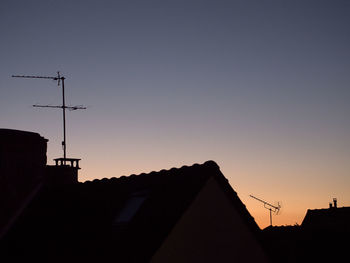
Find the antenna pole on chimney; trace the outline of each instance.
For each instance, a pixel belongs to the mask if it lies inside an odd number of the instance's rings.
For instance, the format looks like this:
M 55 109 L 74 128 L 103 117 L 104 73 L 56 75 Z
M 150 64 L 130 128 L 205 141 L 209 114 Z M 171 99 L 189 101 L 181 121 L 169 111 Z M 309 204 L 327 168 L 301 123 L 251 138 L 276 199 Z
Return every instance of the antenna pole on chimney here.
M 17 75 L 12 75 L 12 77 L 21 78 L 26 78 L 47 79 L 51 79 L 57 81 L 58 86 L 60 86 L 62 82 L 62 105 L 55 106 L 47 105 L 33 105 L 33 107 L 52 108 L 58 108 L 62 109 L 63 117 L 63 139 L 62 143 L 63 151 L 63 163 L 65 166 L 67 158 L 66 149 L 66 109 L 73 110 L 82 109 L 86 109 L 86 107 L 80 106 L 66 106 L 65 101 L 65 88 L 64 83 L 65 77 L 60 75 L 60 72 L 57 72 L 57 76 L 53 77 L 41 76 L 37 76 Z

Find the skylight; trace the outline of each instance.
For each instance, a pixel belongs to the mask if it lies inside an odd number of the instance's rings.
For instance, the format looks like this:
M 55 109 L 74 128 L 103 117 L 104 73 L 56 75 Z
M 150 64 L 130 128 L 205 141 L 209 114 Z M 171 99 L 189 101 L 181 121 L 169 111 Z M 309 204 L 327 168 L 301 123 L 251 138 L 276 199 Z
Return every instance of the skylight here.
M 130 221 L 135 215 L 142 205 L 146 199 L 146 195 L 134 195 L 136 196 L 131 196 L 126 202 L 124 206 L 121 210 L 117 216 L 114 221 L 115 224 L 126 223 Z

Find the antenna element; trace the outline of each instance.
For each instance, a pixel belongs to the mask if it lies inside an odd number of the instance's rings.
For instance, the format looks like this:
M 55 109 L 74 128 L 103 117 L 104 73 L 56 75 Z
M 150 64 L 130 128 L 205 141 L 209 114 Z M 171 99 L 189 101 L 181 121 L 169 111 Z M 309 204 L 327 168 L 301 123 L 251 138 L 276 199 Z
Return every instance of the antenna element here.
M 33 107 L 52 108 L 58 108 L 62 109 L 63 117 L 63 139 L 62 143 L 63 151 L 63 163 L 65 166 L 67 160 L 66 155 L 66 124 L 65 113 L 66 109 L 71 110 L 86 109 L 86 107 L 80 106 L 66 106 L 65 101 L 65 90 L 64 83 L 65 77 L 60 75 L 60 72 L 57 72 L 57 76 L 53 77 L 49 76 L 38 76 L 18 75 L 12 75 L 12 77 L 19 78 L 26 78 L 45 79 L 49 79 L 57 81 L 58 86 L 62 86 L 62 105 L 53 106 L 49 105 L 33 105 Z
M 248 195 L 251 197 L 263 203 L 264 204 L 264 208 L 268 209 L 269 210 L 270 218 L 270 226 L 272 226 L 272 212 L 276 214 L 277 215 L 280 210 L 281 207 L 279 203 L 277 204 L 279 205 L 275 206 L 267 202 L 256 197 L 252 195 Z

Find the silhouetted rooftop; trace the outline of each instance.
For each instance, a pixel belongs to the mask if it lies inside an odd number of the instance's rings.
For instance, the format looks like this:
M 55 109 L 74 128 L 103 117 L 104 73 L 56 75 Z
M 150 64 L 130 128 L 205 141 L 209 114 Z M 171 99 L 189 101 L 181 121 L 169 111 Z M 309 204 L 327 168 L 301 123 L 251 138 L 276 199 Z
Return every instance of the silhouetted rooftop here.
M 179 219 L 197 195 L 209 178 L 214 178 L 231 201 L 232 205 L 241 215 L 252 232 L 257 234 L 259 230 L 257 225 L 224 176 L 215 162 L 209 161 L 201 165 L 186 166 L 144 174 L 89 181 L 82 183 L 48 188 L 44 188 L 24 213 L 7 237 L 7 253 L 21 250 L 34 257 L 39 253 L 52 254 L 52 250 L 60 250 L 60 254 L 69 254 L 81 258 L 90 259 L 96 257 L 97 250 L 108 258 L 112 252 L 116 260 L 138 262 L 147 261 L 159 247 Z
M 311 228 L 329 230 L 345 231 L 350 232 L 350 207 L 333 207 L 325 209 L 309 209 L 301 225 L 306 228 Z
M 0 128 L 0 140 L 17 139 L 22 138 L 27 140 L 29 138 L 39 139 L 43 139 L 43 137 L 39 134 L 34 132 L 18 130 L 10 129 Z M 47 140 L 46 138 L 45 140 Z

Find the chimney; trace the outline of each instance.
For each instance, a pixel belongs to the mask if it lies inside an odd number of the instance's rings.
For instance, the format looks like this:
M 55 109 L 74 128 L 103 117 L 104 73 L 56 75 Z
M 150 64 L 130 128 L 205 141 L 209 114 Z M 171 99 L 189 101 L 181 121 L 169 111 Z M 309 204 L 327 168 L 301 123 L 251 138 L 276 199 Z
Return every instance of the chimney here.
M 333 205 L 331 201 L 329 204 L 329 209 L 332 209 Z
M 337 198 L 333 198 L 334 209 L 335 208 L 337 208 Z
M 80 159 L 72 158 L 56 158 L 55 160 L 54 158 L 55 164 L 56 165 L 47 165 L 46 168 L 46 182 L 47 184 L 52 186 L 72 184 L 78 183 L 78 170 L 80 169 L 79 164 Z

